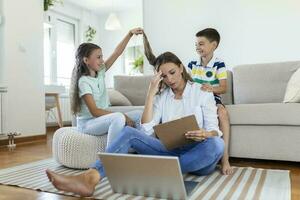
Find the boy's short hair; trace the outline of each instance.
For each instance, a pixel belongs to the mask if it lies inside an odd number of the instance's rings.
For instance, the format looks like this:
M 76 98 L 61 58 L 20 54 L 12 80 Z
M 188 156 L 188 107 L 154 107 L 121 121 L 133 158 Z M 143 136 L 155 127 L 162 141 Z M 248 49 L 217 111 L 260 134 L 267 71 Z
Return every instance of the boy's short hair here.
M 204 29 L 196 33 L 196 37 L 203 37 L 207 38 L 210 42 L 216 41 L 217 42 L 217 46 L 219 45 L 220 39 L 220 35 L 216 29 L 211 28 L 207 28 L 205 29 Z

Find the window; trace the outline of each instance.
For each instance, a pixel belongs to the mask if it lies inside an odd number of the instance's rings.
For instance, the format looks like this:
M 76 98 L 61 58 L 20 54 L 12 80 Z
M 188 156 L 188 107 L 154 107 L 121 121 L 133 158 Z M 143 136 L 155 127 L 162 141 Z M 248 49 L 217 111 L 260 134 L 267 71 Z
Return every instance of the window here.
M 143 59 L 143 47 L 140 45 L 136 46 L 133 46 L 126 48 L 125 55 L 125 73 L 129 75 L 142 75 L 142 68 L 135 66 L 135 62 L 136 64 L 138 59 Z
M 57 43 L 56 45 L 57 49 L 56 53 L 57 57 L 57 82 L 59 85 L 63 85 L 67 86 L 70 84 L 70 80 L 75 59 L 74 60 L 75 50 L 75 25 L 71 23 L 60 20 L 58 20 L 57 23 Z
M 76 20 L 54 13 L 50 13 L 47 17 L 47 22 L 44 26 L 44 83 L 47 84 L 62 85 L 69 88 L 72 71 L 74 66 L 75 58 L 75 53 L 76 47 L 78 43 L 78 23 Z

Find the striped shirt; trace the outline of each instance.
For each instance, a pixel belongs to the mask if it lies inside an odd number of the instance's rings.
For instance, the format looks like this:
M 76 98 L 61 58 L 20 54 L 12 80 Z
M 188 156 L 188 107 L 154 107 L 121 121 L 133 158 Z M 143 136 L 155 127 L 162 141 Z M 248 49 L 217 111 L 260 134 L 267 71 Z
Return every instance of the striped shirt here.
M 209 84 L 215 87 L 219 85 L 219 81 L 225 79 L 227 79 L 227 72 L 226 67 L 224 62 L 215 56 L 212 57 L 212 58 L 207 65 L 208 66 L 203 66 L 201 65 L 201 61 L 194 60 L 189 62 L 188 66 L 188 70 L 194 81 L 201 84 Z M 219 95 L 214 94 L 216 95 L 215 96 L 220 98 Z

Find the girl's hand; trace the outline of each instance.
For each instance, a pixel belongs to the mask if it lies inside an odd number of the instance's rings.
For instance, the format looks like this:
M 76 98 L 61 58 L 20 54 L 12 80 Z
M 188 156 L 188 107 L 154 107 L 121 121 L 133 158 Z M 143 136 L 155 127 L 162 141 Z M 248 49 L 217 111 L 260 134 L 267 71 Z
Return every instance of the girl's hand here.
M 208 84 L 203 84 L 201 87 L 202 90 L 205 91 L 209 92 L 213 92 L 213 86 L 212 86 Z
M 148 91 L 148 95 L 153 97 L 154 96 L 155 96 L 158 91 L 159 87 L 159 83 L 164 79 L 161 77 L 162 73 L 160 70 L 158 73 L 156 73 L 150 82 L 149 88 Z
M 131 127 L 135 128 L 135 124 L 133 120 L 126 115 L 125 114 L 126 124 L 126 125 Z
M 131 29 L 130 32 L 131 35 L 136 35 L 143 34 L 143 29 L 139 27 L 137 28 Z
M 210 133 L 203 129 L 199 129 L 199 130 L 192 131 L 188 131 L 185 135 L 187 139 L 191 139 L 195 141 L 202 141 L 210 137 L 211 137 L 210 134 Z

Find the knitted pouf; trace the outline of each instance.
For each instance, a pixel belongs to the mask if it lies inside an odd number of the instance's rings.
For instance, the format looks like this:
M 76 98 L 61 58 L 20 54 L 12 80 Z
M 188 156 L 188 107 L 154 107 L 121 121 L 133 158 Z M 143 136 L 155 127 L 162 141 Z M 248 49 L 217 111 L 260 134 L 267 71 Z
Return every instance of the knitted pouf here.
M 80 169 L 84 169 L 89 168 L 91 164 L 95 162 L 97 158 L 97 152 L 104 152 L 105 150 L 107 138 L 107 134 L 100 136 L 94 136 L 78 132 L 75 127 L 65 127 L 57 130 L 53 137 L 52 150 L 54 159 L 59 163 L 67 167 Z

